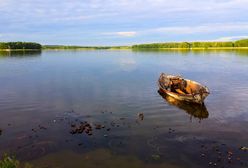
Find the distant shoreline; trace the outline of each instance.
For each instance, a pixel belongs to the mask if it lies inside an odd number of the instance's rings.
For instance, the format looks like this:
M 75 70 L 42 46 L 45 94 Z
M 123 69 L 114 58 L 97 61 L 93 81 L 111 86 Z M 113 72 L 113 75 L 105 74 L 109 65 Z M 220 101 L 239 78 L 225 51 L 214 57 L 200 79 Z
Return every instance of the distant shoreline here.
M 51 50 L 59 50 L 57 51 L 64 50 L 248 50 L 248 47 L 218 47 L 200 48 L 134 48 L 130 47 L 120 48 L 113 48 L 109 47 L 111 48 L 100 49 L 96 48 L 53 48 L 35 49 L 0 49 L 0 51 L 10 51 L 8 52 L 15 51 L 34 51 Z
M 62 49 L 67 50 L 65 49 L 84 50 L 89 50 L 87 49 L 96 50 L 100 50 L 98 49 L 107 50 L 125 49 L 140 50 L 224 50 L 229 50 L 244 49 L 248 49 L 248 39 L 240 39 L 242 40 L 232 41 L 228 41 L 222 42 L 224 41 L 214 42 L 171 42 L 157 43 L 139 44 L 127 46 L 76 46 L 70 45 L 72 46 L 60 45 L 44 45 L 43 44 L 42 49 Z
M 205 48 L 201 47 L 203 48 L 134 48 L 131 50 L 231 50 L 248 49 L 248 47 L 213 47 Z
M 235 50 L 248 49 L 248 39 L 243 39 L 235 41 L 216 42 L 172 42 L 156 43 L 140 44 L 125 46 L 90 46 L 68 45 L 42 45 L 38 43 L 32 42 L 0 42 L 0 51 L 29 51 L 50 50 L 125 50 L 129 49 L 134 50 Z
M 0 51 L 40 51 L 43 49 L 0 49 Z

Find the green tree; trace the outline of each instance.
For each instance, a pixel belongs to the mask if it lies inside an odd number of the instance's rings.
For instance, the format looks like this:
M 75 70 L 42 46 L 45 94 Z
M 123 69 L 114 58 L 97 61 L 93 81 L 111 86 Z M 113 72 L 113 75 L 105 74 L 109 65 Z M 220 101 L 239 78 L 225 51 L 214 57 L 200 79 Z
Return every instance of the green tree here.
M 42 45 L 41 47 L 41 44 L 30 42 L 1 42 L 0 45 L 0 49 L 41 49 Z
M 248 47 L 248 39 L 244 39 L 236 41 L 235 40 L 234 46 L 237 47 Z

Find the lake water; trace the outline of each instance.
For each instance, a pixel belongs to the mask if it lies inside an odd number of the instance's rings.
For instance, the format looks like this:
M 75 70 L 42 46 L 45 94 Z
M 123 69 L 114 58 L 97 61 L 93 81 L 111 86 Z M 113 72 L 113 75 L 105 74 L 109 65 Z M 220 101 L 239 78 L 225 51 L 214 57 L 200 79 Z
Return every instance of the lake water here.
M 248 167 L 248 54 L 248 50 L 220 51 L 152 51 L 111 50 L 96 50 L 76 51 L 71 50 L 67 51 L 51 51 L 16 53 L 0 52 L 0 130 L 0 155 L 7 153 L 11 155 L 15 155 L 17 159 L 31 164 L 38 168 L 59 167 L 67 168 L 74 167 L 119 167 L 146 168 L 169 167 L 173 168 L 224 167 Z M 161 72 L 181 75 L 186 78 L 197 81 L 209 87 L 211 94 L 206 98 L 204 107 L 197 107 L 170 99 L 165 99 L 158 93 L 157 80 Z

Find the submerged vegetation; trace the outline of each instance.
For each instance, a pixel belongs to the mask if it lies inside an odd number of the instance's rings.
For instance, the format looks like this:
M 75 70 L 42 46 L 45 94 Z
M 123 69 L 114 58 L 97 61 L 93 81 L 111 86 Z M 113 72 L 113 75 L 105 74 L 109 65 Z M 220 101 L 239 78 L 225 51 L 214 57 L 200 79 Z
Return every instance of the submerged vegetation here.
M 13 157 L 11 157 L 6 154 L 4 154 L 0 161 L 0 168 L 31 168 L 33 167 L 29 164 L 28 163 L 22 164 L 17 160 Z
M 19 161 L 16 160 L 6 155 L 5 154 L 2 158 L 2 160 L 0 160 L 0 168 L 18 168 L 19 166 Z
M 171 49 L 175 48 L 182 49 L 202 48 L 206 49 L 211 48 L 227 48 L 244 47 L 248 47 L 248 39 L 242 39 L 244 40 L 240 40 L 233 42 L 177 42 L 161 43 L 143 44 L 137 45 L 133 45 L 132 48 L 135 49 L 143 49 L 141 48 L 148 49 L 163 49 L 163 48 L 167 49 Z
M 0 42 L 0 51 L 1 49 L 4 50 L 10 49 L 8 50 L 15 49 L 13 50 L 18 49 L 24 49 L 22 50 L 29 49 L 33 49 L 40 50 L 42 48 L 41 44 L 32 42 Z

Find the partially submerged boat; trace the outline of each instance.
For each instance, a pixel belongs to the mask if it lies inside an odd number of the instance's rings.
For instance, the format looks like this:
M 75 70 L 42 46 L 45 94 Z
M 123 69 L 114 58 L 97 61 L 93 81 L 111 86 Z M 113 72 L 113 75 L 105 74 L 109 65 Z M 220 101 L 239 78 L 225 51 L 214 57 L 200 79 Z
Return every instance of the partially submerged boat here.
M 174 98 L 179 100 L 184 101 L 201 104 L 203 104 L 206 97 L 210 94 L 209 89 L 205 86 L 204 86 L 199 83 L 188 79 L 184 79 L 183 77 L 179 76 L 171 75 L 167 75 L 163 73 L 159 76 L 158 85 L 160 89 L 160 91 Z

